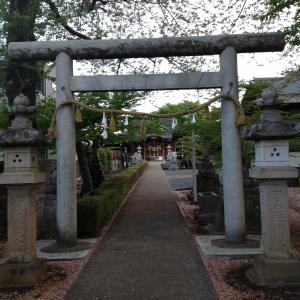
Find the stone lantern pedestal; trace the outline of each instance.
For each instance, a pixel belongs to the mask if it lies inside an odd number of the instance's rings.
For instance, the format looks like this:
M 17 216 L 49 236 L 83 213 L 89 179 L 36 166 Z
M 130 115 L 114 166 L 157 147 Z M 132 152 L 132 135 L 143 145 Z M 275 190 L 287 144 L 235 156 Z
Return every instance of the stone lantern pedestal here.
M 257 180 L 260 186 L 260 199 L 261 215 L 262 237 L 263 255 L 256 260 L 253 267 L 247 271 L 248 278 L 258 285 L 279 285 L 300 283 L 300 261 L 293 258 L 290 249 L 290 235 L 288 213 L 288 190 L 287 183 L 288 179 L 298 177 L 297 169 L 289 166 L 289 150 L 288 139 L 299 134 L 296 130 L 281 118 L 281 114 L 276 109 L 279 105 L 276 93 L 268 90 L 263 93 L 263 101 L 261 104 L 263 111 L 260 123 L 253 125 L 248 134 L 248 139 L 255 141 L 255 166 L 249 171 L 249 175 Z
M 255 261 L 253 268 L 248 270 L 247 275 L 250 279 L 258 285 L 276 285 L 296 283 L 300 283 L 300 261 L 292 258 L 290 247 L 290 235 L 288 213 L 288 190 L 287 183 L 288 179 L 298 177 L 297 169 L 288 166 L 274 167 L 268 167 L 255 167 L 250 170 L 250 176 L 258 180 L 260 185 L 260 199 L 261 213 L 262 235 L 262 245 L 264 254 Z
M 37 194 L 40 186 L 46 179 L 45 174 L 40 172 L 38 166 L 38 150 L 37 146 L 46 142 L 45 137 L 41 136 L 35 129 L 31 127 L 31 120 L 25 115 L 34 112 L 34 108 L 29 106 L 29 99 L 21 93 L 14 101 L 13 111 L 16 116 L 12 122 L 12 126 L 5 132 L 0 135 L 0 145 L 4 147 L 4 172 L 0 176 L 0 184 L 7 186 L 8 196 L 8 256 L 6 262 L 0 266 L 0 287 L 28 287 L 32 286 L 42 279 L 45 266 L 42 262 L 37 260 L 36 255 L 36 204 Z
M 178 163 L 177 156 L 176 152 L 169 152 L 171 153 L 170 156 L 168 163 L 169 168 L 167 169 L 172 170 L 178 170 Z

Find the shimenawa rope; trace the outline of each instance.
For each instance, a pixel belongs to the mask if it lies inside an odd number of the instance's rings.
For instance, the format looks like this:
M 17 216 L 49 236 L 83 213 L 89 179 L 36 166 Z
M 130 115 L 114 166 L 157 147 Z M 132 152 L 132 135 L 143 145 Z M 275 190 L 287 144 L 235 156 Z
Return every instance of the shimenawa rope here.
M 92 112 L 101 113 L 111 114 L 111 118 L 110 125 L 115 128 L 115 123 L 113 118 L 113 114 L 122 115 L 126 115 L 146 119 L 156 118 L 163 119 L 174 118 L 202 111 L 207 119 L 209 116 L 209 106 L 214 103 L 222 99 L 231 100 L 235 103 L 236 109 L 236 117 L 235 121 L 237 126 L 245 125 L 246 121 L 242 105 L 239 102 L 236 98 L 226 95 L 221 94 L 214 97 L 203 104 L 201 104 L 197 107 L 188 109 L 180 112 L 164 114 L 154 113 L 150 113 L 130 111 L 111 109 L 100 108 L 96 108 L 85 104 L 75 99 L 67 99 L 63 101 L 57 105 L 52 117 L 50 126 L 48 130 L 49 135 L 53 137 L 55 136 L 56 128 L 56 117 L 59 110 L 63 107 L 69 105 L 75 105 L 75 119 L 76 123 L 82 122 L 82 119 L 80 111 L 81 108 Z

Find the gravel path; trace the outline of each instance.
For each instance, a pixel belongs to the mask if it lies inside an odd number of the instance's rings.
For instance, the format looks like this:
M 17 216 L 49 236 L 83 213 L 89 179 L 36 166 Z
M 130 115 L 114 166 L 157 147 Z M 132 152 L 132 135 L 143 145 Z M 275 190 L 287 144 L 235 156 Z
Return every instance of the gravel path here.
M 191 169 L 180 169 L 176 170 L 164 170 L 165 175 L 168 176 L 183 176 L 188 175 L 192 177 L 192 174 L 193 170 Z
M 191 169 L 180 169 L 178 170 L 164 170 L 164 172 L 167 177 L 168 182 L 171 189 L 172 190 L 183 190 L 192 189 L 193 183 L 192 174 L 193 170 Z

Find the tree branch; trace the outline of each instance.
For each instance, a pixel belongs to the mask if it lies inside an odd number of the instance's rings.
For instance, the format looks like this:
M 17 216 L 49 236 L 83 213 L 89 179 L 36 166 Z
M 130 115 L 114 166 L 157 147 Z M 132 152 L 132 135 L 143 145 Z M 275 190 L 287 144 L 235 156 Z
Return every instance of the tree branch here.
M 108 2 L 104 0 L 92 0 L 92 3 L 91 4 L 88 12 L 92 12 L 90 11 L 94 10 L 95 6 L 97 1 L 101 3 L 102 5 L 106 5 Z
M 244 9 L 247 2 L 247 0 L 245 0 L 243 3 L 242 7 L 236 19 L 234 20 L 228 33 L 231 33 L 233 29 L 236 25 L 236 24 L 240 17 Z
M 49 6 L 51 10 L 55 17 L 62 27 L 64 27 L 67 31 L 73 35 L 78 37 L 82 39 L 90 39 L 89 37 L 75 30 L 69 26 L 65 20 L 60 14 L 55 4 L 52 0 L 44 0 Z

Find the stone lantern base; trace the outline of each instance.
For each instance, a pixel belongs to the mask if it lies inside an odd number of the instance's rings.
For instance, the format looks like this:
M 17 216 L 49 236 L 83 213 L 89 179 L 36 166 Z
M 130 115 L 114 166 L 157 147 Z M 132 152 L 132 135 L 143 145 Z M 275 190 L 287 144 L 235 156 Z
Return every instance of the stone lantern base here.
M 300 261 L 292 258 L 286 259 L 273 259 L 261 258 L 255 261 L 254 266 L 249 269 L 246 274 L 249 279 L 254 283 L 259 286 L 273 286 L 300 285 Z
M 168 162 L 168 164 L 169 168 L 167 169 L 172 170 L 178 170 L 178 164 L 177 160 L 173 161 Z
M 297 169 L 287 166 L 254 166 L 250 171 L 250 175 L 258 180 L 260 184 L 260 200 L 262 223 L 262 242 L 264 251 L 264 255 L 260 257 L 255 261 L 254 266 L 247 271 L 247 276 L 251 281 L 260 286 L 275 286 L 296 285 L 300 285 L 300 261 L 291 257 L 290 244 L 290 232 L 288 218 L 288 193 L 287 182 L 288 178 L 292 178 L 297 177 Z
M 28 263 L 12 263 L 8 262 L 0 265 L 0 288 L 19 288 L 32 287 L 38 283 L 41 282 L 47 278 L 47 267 L 46 263 L 42 260 L 38 260 Z

